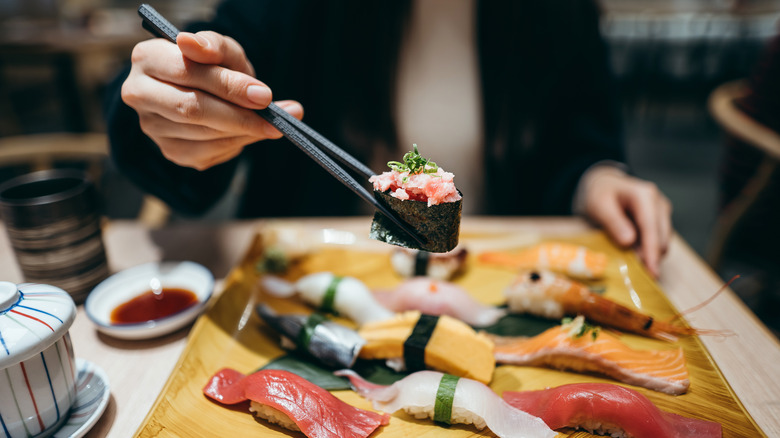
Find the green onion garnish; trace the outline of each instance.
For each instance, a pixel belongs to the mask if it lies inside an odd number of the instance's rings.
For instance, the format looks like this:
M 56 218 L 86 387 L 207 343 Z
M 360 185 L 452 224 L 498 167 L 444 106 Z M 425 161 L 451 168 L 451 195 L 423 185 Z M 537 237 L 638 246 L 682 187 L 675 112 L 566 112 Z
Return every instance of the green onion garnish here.
M 396 161 L 391 161 L 386 164 L 393 170 L 399 172 L 409 172 L 409 174 L 418 174 L 422 173 L 429 174 L 435 174 L 438 170 L 438 165 L 434 162 L 422 157 L 419 153 L 416 144 L 413 144 L 413 151 L 406 153 L 403 158 L 403 163 Z
M 576 318 L 564 317 L 561 322 L 563 326 L 569 326 L 569 333 L 572 338 L 581 338 L 589 332 L 591 333 L 592 340 L 596 340 L 601 329 L 600 326 L 593 325 L 587 322 L 582 315 L 578 315 Z

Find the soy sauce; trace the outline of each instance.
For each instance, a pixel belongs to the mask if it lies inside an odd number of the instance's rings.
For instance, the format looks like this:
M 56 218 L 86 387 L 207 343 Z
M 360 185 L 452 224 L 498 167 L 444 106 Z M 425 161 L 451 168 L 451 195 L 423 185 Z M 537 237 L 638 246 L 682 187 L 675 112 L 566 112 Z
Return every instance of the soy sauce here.
M 198 303 L 197 296 L 192 291 L 179 288 L 163 288 L 160 293 L 155 294 L 151 289 L 132 299 L 116 307 L 110 314 L 110 321 L 114 324 L 119 324 L 140 323 L 168 316 L 186 309 Z

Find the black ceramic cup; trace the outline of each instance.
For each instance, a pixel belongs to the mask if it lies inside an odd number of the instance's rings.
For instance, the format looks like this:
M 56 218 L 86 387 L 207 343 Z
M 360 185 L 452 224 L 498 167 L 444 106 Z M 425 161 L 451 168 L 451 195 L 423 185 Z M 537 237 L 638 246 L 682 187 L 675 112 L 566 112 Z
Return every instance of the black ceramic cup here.
M 73 169 L 53 169 L 30 173 L 14 178 L 0 185 L 0 212 L 18 263 L 26 282 L 50 284 L 61 288 L 68 292 L 77 303 L 82 303 L 93 288 L 109 275 L 102 235 L 99 197 L 93 183 L 84 172 Z

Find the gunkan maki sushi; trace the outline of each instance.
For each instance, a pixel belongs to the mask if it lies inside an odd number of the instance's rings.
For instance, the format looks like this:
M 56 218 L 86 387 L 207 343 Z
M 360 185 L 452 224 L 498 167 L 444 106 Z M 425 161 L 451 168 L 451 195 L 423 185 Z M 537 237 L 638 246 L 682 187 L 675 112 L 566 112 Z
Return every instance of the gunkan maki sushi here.
M 439 167 L 433 162 L 422 157 L 414 143 L 413 150 L 405 154 L 402 162 L 392 161 L 387 164 L 391 170 L 372 176 L 369 180 L 373 185 L 375 198 L 393 212 L 427 241 L 422 246 L 379 211 L 375 213 L 371 228 L 370 237 L 377 240 L 404 247 L 419 249 L 431 252 L 447 252 L 453 249 L 458 243 L 462 206 L 462 196 L 454 184 L 454 175 Z

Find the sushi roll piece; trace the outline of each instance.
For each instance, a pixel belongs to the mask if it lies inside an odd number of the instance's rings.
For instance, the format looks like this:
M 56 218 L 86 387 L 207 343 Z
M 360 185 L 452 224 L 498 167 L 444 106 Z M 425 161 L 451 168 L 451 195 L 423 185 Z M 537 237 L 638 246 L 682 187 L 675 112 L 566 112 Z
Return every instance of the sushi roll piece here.
M 203 389 L 203 393 L 213 400 L 230 406 L 250 400 L 249 410 L 256 416 L 294 431 L 300 431 L 308 438 L 367 438 L 378 428 L 389 423 L 389 416 L 357 408 L 342 401 L 326 390 L 289 371 L 265 369 L 246 375 L 229 368 L 224 368 L 211 377 Z
M 451 424 L 473 424 L 477 429 L 481 430 L 487 427 L 500 438 L 510 438 L 553 437 L 558 435 L 539 418 L 511 406 L 503 400 L 486 385 L 476 381 L 433 371 L 422 371 L 413 373 L 389 386 L 374 384 L 365 380 L 352 370 L 338 370 L 335 375 L 348 377 L 356 392 L 372 402 L 374 409 L 389 413 L 393 413 L 401 409 L 418 419 L 430 418 L 438 423 Z
M 256 311 L 266 323 L 282 335 L 287 341 L 282 343 L 292 344 L 323 364 L 333 368 L 349 368 L 353 366 L 365 341 L 357 332 L 337 323 L 330 321 L 320 314 L 314 313 L 310 315 L 294 314 L 280 315 L 264 303 L 256 306 Z
M 375 198 L 393 212 L 427 241 L 422 247 L 410 236 L 380 212 L 375 212 L 370 233 L 371 238 L 398 246 L 438 253 L 452 251 L 458 244 L 462 207 L 462 196 L 455 186 L 453 174 L 444 170 L 420 155 L 415 144 L 412 151 L 404 155 L 403 163 L 392 161 L 387 164 L 392 169 L 368 179 L 373 185 Z

